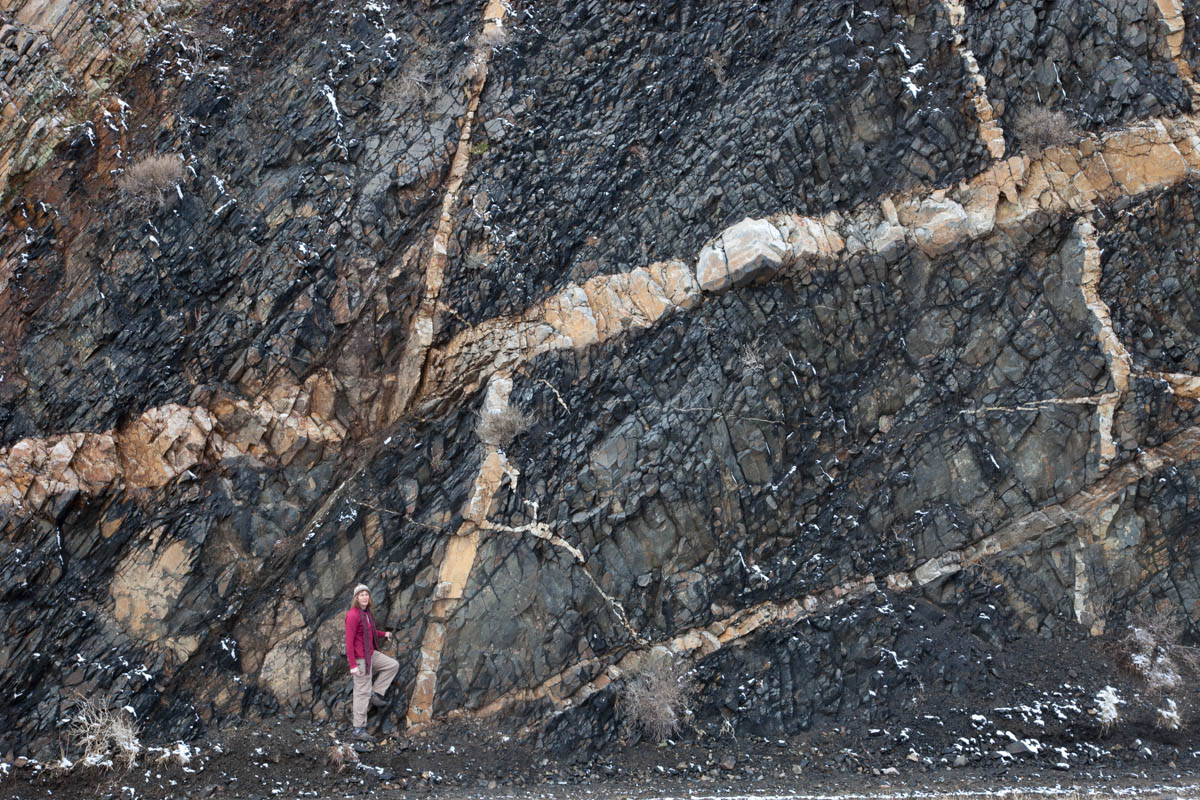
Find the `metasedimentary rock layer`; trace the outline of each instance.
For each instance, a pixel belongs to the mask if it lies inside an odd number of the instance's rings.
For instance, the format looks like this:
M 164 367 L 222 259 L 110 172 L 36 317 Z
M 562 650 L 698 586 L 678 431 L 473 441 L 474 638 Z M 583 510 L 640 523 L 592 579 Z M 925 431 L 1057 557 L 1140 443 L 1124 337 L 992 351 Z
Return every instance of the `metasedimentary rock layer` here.
M 10 201 L 1 240 L 0 568 L 5 579 L 0 691 L 22 698 L 1 721 L 21 746 L 43 741 L 69 711 L 71 690 L 112 692 L 159 734 L 183 736 L 212 721 L 284 707 L 325 719 L 344 713 L 341 619 L 353 584 L 369 581 L 403 664 L 384 729 L 497 713 L 561 746 L 613 726 L 613 692 L 654 646 L 692 658 L 711 689 L 700 718 L 717 725 L 733 693 L 720 671 L 778 653 L 773 700 L 736 723 L 756 731 L 794 731 L 861 703 L 853 677 L 821 680 L 821 704 L 781 687 L 858 662 L 838 648 L 804 649 L 835 634 L 855 653 L 887 647 L 898 661 L 926 652 L 884 612 L 899 597 L 951 610 L 981 637 L 1078 628 L 1098 635 L 1134 610 L 1172 602 L 1194 616 L 1200 593 L 1189 526 L 1198 502 L 1195 209 L 1200 130 L 1191 110 L 1191 34 L 1176 7 L 1103 9 L 1112 23 L 1058 43 L 1075 8 L 967 7 L 953 3 L 644 5 L 583 2 L 566 9 L 436 1 L 418 15 L 392 4 L 327 3 L 310 15 L 289 3 L 192 9 L 188 32 L 160 36 L 118 87 L 127 117 L 53 151 Z M 113 182 L 137 152 L 179 152 L 188 171 L 163 208 L 131 208 Z M 1022 140 L 1019 112 L 1039 103 L 1075 113 L 1083 130 L 1063 144 L 1038 150 Z M 477 416 L 508 404 L 530 414 L 532 426 L 505 443 L 478 441 Z M 30 623 L 33 606 L 60 615 L 53 632 Z M 859 621 L 818 629 L 833 610 Z
M 950 253 L 965 242 L 989 235 L 998 226 L 1016 226 L 1032 214 L 1080 213 L 1121 198 L 1172 186 L 1186 179 L 1200 164 L 1200 151 L 1192 149 L 1200 132 L 1190 117 L 1177 120 L 1155 120 L 1031 156 L 1018 155 L 951 190 L 926 195 L 888 197 L 848 218 L 833 212 L 820 219 L 781 214 L 768 219 L 746 219 L 730 227 L 700 252 L 693 269 L 685 262 L 665 262 L 622 274 L 599 276 L 528 309 L 520 318 L 499 317 L 462 332 L 443 347 L 429 352 L 443 257 L 434 246 L 426 282 L 428 290 L 398 373 L 407 377 L 398 382 L 387 376 L 381 380 L 391 410 L 382 411 L 384 421 L 413 400 L 420 383 L 431 398 L 473 393 L 492 371 L 510 368 L 548 351 L 565 348 L 582 349 L 629 330 L 649 328 L 671 311 L 690 308 L 706 295 L 773 276 L 788 268 L 829 268 L 864 251 L 880 253 L 909 242 L 931 257 Z M 113 483 L 120 471 L 114 449 L 103 445 L 112 435 L 102 434 L 99 446 L 109 454 L 104 480 L 56 476 L 67 467 L 73 440 L 22 441 L 9 459 L 6 497 L 16 503 L 43 474 L 62 491 L 96 491 Z M 1082 244 L 1081 289 L 1100 326 L 1100 340 L 1113 374 L 1115 390 L 1100 401 L 1106 418 L 1127 384 L 1129 357 L 1112 328 L 1108 310 L 1098 295 L 1099 255 L 1090 224 L 1083 221 L 1078 235 Z M 318 410 L 308 414 L 313 388 L 278 384 L 270 390 L 274 406 L 288 406 L 274 445 L 292 428 L 312 441 L 341 440 L 339 425 L 323 431 L 340 388 L 335 378 L 323 375 L 309 382 L 325 397 L 317 399 Z M 198 455 L 169 469 L 154 469 L 156 483 L 131 475 L 130 486 L 161 485 L 195 464 L 203 456 Z M 187 425 L 173 425 L 162 439 L 162 451 L 189 437 Z M 264 399 L 252 413 L 266 420 L 274 414 Z M 145 472 L 144 457 L 123 457 L 121 461 Z M 448 237 L 444 212 L 435 239 Z M 35 454 L 56 447 L 63 451 L 59 457 Z M 218 446 L 208 460 L 219 460 L 228 455 Z M 150 418 L 166 416 L 171 410 L 152 409 Z M 1102 446 L 1105 460 L 1112 458 L 1111 443 Z M 1183 374 L 1175 381 L 1186 387 L 1190 379 Z M 39 504 L 48 492 L 40 488 L 36 496 Z M 212 412 L 195 409 L 202 421 Z
M 46 0 L 13 0 L 0 9 L 0 44 L 4 74 L 3 109 L 0 113 L 0 198 L 12 197 L 13 184 L 44 164 L 65 137 L 96 134 L 88 118 L 94 109 L 122 103 L 119 96 L 105 97 L 116 83 L 145 55 L 146 40 L 164 23 L 169 4 L 155 1 L 133 5 L 57 3 Z

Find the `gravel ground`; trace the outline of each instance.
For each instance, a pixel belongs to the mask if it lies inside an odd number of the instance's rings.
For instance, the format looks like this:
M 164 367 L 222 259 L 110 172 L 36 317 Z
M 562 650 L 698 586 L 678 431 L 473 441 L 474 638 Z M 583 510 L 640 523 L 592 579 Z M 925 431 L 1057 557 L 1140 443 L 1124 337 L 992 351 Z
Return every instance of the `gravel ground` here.
M 933 659 L 909 666 L 916 693 L 882 719 L 850 715 L 786 736 L 753 736 L 715 719 L 694 719 L 675 741 L 659 744 L 634 737 L 594 753 L 584 748 L 556 757 L 534 739 L 503 728 L 504 719 L 443 724 L 420 736 L 380 737 L 371 745 L 347 746 L 347 726 L 278 719 L 226 725 L 199 742 L 147 744 L 131 769 L 29 762 L 10 752 L 0 764 L 0 798 L 54 797 L 58 800 L 165 800 L 169 798 L 398 798 L 416 795 L 454 798 L 859 797 L 1097 797 L 1200 798 L 1200 702 L 1190 677 L 1172 694 L 1182 725 L 1169 731 L 1155 719 L 1168 698 L 1146 692 L 1144 683 L 1118 668 L 1119 656 L 1111 643 L 1086 637 L 1043 638 L 1027 636 L 987 655 L 987 669 L 958 671 L 951 680 Z M 1104 725 L 1102 695 L 1119 697 L 1116 722 Z M 82 760 L 68 748 L 69 759 Z

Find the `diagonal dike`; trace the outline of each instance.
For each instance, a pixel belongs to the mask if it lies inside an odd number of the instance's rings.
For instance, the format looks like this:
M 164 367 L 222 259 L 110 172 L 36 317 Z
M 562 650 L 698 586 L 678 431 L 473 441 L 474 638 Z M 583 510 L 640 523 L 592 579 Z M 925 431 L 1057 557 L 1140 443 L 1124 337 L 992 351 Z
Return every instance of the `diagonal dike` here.
M 443 347 L 425 349 L 407 384 L 393 375 L 381 379 L 391 388 L 389 417 L 396 397 L 410 396 L 406 406 L 435 407 L 478 391 L 497 370 L 511 370 L 541 353 L 564 349 L 581 349 L 621 334 L 653 326 L 664 317 L 738 285 L 797 270 L 835 267 L 859 252 L 884 252 L 892 248 L 914 247 L 931 256 L 944 255 L 974 239 L 1023 226 L 1032 215 L 1082 215 L 1120 198 L 1177 185 L 1200 168 L 1200 126 L 1195 115 L 1176 118 L 1155 119 L 1031 156 L 1022 154 L 1000 160 L 956 187 L 919 194 L 886 196 L 847 214 L 830 214 L 820 218 L 781 214 L 758 220 L 744 220 L 725 230 L 700 252 L 695 269 L 680 261 L 666 261 L 572 285 L 516 317 L 491 319 L 461 333 Z M 162 485 L 196 464 L 212 464 L 239 453 L 222 446 L 197 446 L 190 425 L 169 426 L 154 435 L 154 448 L 168 465 L 150 485 L 140 480 L 130 458 L 109 458 L 108 439 L 119 440 L 120 431 L 31 438 L 0 452 L 0 503 L 34 514 L 48 498 L 71 490 L 88 494 L 127 486 Z M 317 431 L 323 442 L 337 442 L 346 432 L 331 416 L 340 389 L 335 377 L 318 372 L 303 385 L 277 384 L 266 396 L 273 407 L 293 397 L 290 427 Z M 219 408 L 190 407 L 185 414 L 197 420 L 213 419 L 212 429 L 224 441 L 240 436 L 240 427 L 262 415 L 221 415 Z M 148 425 L 185 407 L 166 406 L 145 411 L 132 425 Z M 1191 376 L 1160 376 L 1181 393 L 1198 393 Z M 89 477 L 62 466 L 74 460 L 102 465 Z M 258 449 L 265 464 L 287 457 L 269 448 Z M 1103 344 L 1112 365 L 1122 361 L 1114 344 Z M 172 457 L 181 446 L 194 456 Z M 234 403 L 256 408 L 262 401 Z M 312 402 L 328 411 L 312 410 Z M 410 339 L 424 341 L 416 331 Z

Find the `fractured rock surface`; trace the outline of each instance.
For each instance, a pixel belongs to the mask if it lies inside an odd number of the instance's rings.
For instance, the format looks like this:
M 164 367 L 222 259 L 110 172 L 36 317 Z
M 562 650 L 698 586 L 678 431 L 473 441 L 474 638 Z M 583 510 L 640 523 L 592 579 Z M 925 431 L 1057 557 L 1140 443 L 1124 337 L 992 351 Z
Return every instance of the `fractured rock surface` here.
M 1200 594 L 1194 537 L 1200 491 L 1196 169 L 1200 168 L 1200 122 L 1191 114 L 1192 12 L 1186 3 L 1033 6 L 928 2 L 834 3 L 571 3 L 568 8 L 434 1 L 417 14 L 393 4 L 214 3 L 139 43 L 119 69 L 87 49 L 95 19 L 58 18 L 55 68 L 90 88 L 69 104 L 91 128 L 55 138 L 10 122 L 26 109 L 62 111 L 59 100 L 6 101 L 0 153 L 47 149 L 21 168 L 0 229 L 0 693 L 16 699 L 0 715 L 14 746 L 44 753 L 77 693 L 110 692 L 156 736 L 183 737 L 224 718 L 288 711 L 339 720 L 347 713 L 341 621 L 354 583 L 369 582 L 402 664 L 383 730 L 498 714 L 557 748 L 600 747 L 614 736 L 620 683 L 657 644 L 683 654 L 699 669 L 702 723 L 775 736 L 850 717 L 889 718 L 913 681 L 1020 635 L 1103 634 L 1140 609 L 1178 608 L 1194 626 Z M 115 184 L 135 156 L 177 152 L 186 170 L 161 207 L 134 204 Z M 1027 148 L 1011 123 L 1031 103 L 1069 110 L 1083 131 L 1059 146 Z M 0 41 L 12 74 L 32 74 L 48 63 L 34 32 L 54 25 L 5 19 Z M 511 405 L 531 419 L 502 442 L 480 442 L 477 417 Z M 875 674 L 888 659 L 915 672 Z

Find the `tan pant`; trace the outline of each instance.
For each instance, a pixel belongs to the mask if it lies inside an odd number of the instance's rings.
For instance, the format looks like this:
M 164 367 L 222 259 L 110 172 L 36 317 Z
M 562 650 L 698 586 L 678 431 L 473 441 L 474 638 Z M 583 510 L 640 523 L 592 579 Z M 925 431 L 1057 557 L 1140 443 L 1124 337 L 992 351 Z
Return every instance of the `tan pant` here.
M 366 725 L 370 699 L 372 692 L 382 695 L 386 693 L 399 669 L 398 661 L 377 650 L 372 653 L 371 675 L 366 674 L 364 659 L 356 659 L 359 674 L 352 675 L 353 683 L 352 722 L 354 728 L 361 728 Z

